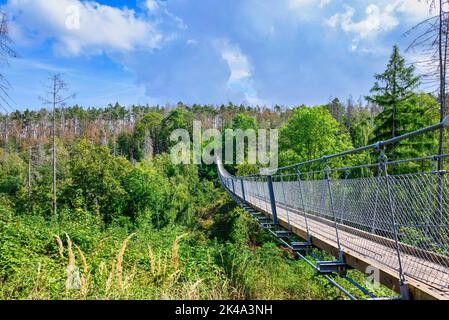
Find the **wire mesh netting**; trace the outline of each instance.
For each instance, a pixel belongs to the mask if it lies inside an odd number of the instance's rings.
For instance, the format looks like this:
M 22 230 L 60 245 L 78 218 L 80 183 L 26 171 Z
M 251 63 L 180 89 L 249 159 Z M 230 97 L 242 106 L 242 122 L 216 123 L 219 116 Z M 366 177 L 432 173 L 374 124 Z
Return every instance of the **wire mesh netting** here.
M 350 179 L 327 179 L 313 180 L 313 176 L 303 175 L 281 174 L 273 177 L 273 189 L 278 218 L 294 226 L 308 231 L 310 235 L 323 238 L 339 247 L 359 254 L 398 272 L 402 269 L 405 276 L 417 279 L 444 291 L 449 290 L 449 187 L 447 173 L 443 172 L 422 173 Z M 228 175 L 221 177 L 229 190 L 252 205 L 268 213 L 272 213 L 267 177 L 238 178 Z

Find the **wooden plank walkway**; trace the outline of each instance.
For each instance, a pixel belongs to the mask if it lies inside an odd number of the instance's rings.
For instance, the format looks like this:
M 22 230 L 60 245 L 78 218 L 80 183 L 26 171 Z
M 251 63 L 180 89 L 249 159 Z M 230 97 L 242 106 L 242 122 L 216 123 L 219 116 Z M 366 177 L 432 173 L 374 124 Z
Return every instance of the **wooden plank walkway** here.
M 379 279 L 381 283 L 394 290 L 399 292 L 399 265 L 396 250 L 391 240 L 340 224 L 338 224 L 340 241 L 346 264 L 366 274 L 368 266 L 379 270 Z M 419 258 L 419 254 L 401 253 L 401 260 L 409 287 L 411 299 L 436 299 L 449 300 L 449 269 L 443 265 Z M 337 257 L 338 253 L 337 237 L 334 222 L 316 215 L 306 214 L 313 245 Z M 307 239 L 306 222 L 305 215 L 297 209 L 291 208 L 277 203 L 277 214 L 280 225 L 287 228 L 291 227 L 293 233 L 304 239 Z M 265 200 L 248 194 L 246 200 L 253 208 L 271 217 L 270 203 Z M 412 249 L 405 252 L 413 252 Z

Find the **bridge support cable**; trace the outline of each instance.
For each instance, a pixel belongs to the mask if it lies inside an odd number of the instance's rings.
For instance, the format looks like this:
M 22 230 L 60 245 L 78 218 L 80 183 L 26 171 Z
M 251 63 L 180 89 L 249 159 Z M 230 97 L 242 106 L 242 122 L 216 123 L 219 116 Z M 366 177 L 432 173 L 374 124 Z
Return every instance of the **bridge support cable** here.
M 328 281 L 338 289 L 351 300 L 358 300 L 357 298 L 339 284 L 327 274 L 323 274 L 324 278 Z M 319 266 L 316 265 L 305 256 L 299 252 L 298 251 L 294 251 L 296 256 L 302 260 L 304 261 L 318 273 L 321 273 L 320 270 Z M 367 295 L 371 297 L 376 297 L 375 295 L 371 293 L 365 288 L 359 284 L 355 281 L 351 279 L 351 280 L 350 283 Z M 278 239 L 280 243 L 287 247 L 287 248 L 291 248 L 291 245 L 286 242 L 286 241 L 282 239 Z M 346 279 L 350 279 L 349 277 L 346 277 Z M 344 277 L 339 274 L 339 276 Z
M 368 290 L 364 287 L 362 286 L 351 278 L 345 275 L 340 276 L 349 282 L 360 290 L 366 295 L 373 299 L 377 299 L 376 295 L 375 295 Z

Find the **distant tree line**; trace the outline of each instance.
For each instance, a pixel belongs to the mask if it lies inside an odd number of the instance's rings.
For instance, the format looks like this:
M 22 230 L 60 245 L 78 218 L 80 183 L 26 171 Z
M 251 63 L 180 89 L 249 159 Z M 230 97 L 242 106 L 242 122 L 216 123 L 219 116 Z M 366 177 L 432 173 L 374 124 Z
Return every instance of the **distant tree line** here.
M 192 133 L 194 120 L 201 121 L 203 129 L 215 128 L 223 131 L 227 128 L 242 129 L 259 129 L 281 128 L 281 164 L 289 164 L 296 161 L 303 161 L 389 139 L 438 122 L 439 112 L 437 97 L 418 90 L 421 78 L 415 75 L 415 68 L 409 65 L 401 55 L 397 46 L 395 46 L 386 69 L 383 73 L 375 75 L 375 83 L 369 96 L 355 101 L 350 97 L 345 103 L 336 97 L 325 105 L 310 107 L 303 105 L 292 108 L 277 106 L 270 108 L 266 107 L 228 104 L 219 106 L 209 105 L 186 105 L 181 102 L 173 106 L 163 106 L 135 105 L 128 107 L 123 106 L 118 103 L 102 108 L 74 106 L 65 108 L 61 107 L 55 109 L 56 133 L 59 143 L 67 146 L 82 138 L 96 144 L 109 147 L 114 156 L 123 155 L 133 162 L 137 162 L 154 155 L 168 153 L 171 146 L 170 135 L 173 130 L 183 128 Z M 44 108 L 38 111 L 17 111 L 0 116 L 0 146 L 7 150 L 20 152 L 32 147 L 40 150 L 39 154 L 44 155 L 52 134 L 52 113 Z M 431 133 L 390 147 L 386 151 L 389 160 L 437 153 L 438 138 Z

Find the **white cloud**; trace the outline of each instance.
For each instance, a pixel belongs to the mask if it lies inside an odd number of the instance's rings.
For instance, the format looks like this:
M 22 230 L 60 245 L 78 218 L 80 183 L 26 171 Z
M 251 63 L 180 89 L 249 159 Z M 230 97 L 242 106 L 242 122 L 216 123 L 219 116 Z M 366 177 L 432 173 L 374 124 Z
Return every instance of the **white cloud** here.
M 135 11 L 126 8 L 122 9 L 96 3 L 92 1 L 66 0 L 9 0 L 4 8 L 10 15 L 12 26 L 12 37 L 20 44 L 33 44 L 49 40 L 53 40 L 55 52 L 61 55 L 70 56 L 98 54 L 106 53 L 123 52 L 139 49 L 151 49 L 159 47 L 164 38 L 152 22 L 136 15 Z
M 238 46 L 232 45 L 227 42 L 223 42 L 223 46 L 221 51 L 222 57 L 227 63 L 231 72 L 231 75 L 229 81 L 232 82 L 240 81 L 240 80 L 251 77 L 251 69 L 250 64 L 247 57 L 243 54 Z
M 145 3 L 146 8 L 151 12 L 152 12 L 156 11 L 159 7 L 159 5 L 157 1 L 158 0 L 146 0 Z
M 338 13 L 331 17 L 326 22 L 327 25 L 334 28 L 339 27 L 346 32 L 351 32 L 355 34 L 360 38 L 364 38 L 376 36 L 380 33 L 388 31 L 399 25 L 401 18 L 405 19 L 409 22 L 418 22 L 430 17 L 429 3 L 425 0 L 380 0 L 375 3 L 368 3 L 365 10 L 365 17 L 356 23 L 353 18 L 356 12 L 354 8 L 350 6 L 346 6 L 346 11 L 342 13 Z M 398 17 L 400 13 L 403 17 Z
M 353 6 L 345 5 L 345 11 L 335 14 L 325 21 L 325 25 L 332 28 L 338 28 L 349 34 L 353 35 L 351 50 L 373 51 L 372 49 L 359 47 L 362 41 L 371 41 L 375 46 L 374 42 L 379 35 L 384 34 L 394 29 L 400 25 L 405 23 L 410 26 L 423 20 L 430 17 L 429 3 L 425 0 L 379 0 L 374 4 L 372 0 L 364 1 L 365 5 L 365 12 L 363 17 L 359 20 L 355 19 L 356 11 Z
M 333 16 L 326 21 L 327 25 L 334 28 L 339 27 L 344 31 L 350 33 L 354 33 L 358 39 L 362 39 L 376 36 L 380 33 L 391 30 L 400 23 L 394 14 L 395 5 L 387 5 L 382 9 L 375 4 L 371 4 L 366 7 L 364 19 L 357 22 L 354 21 L 355 9 L 349 6 L 346 7 L 346 12 L 337 14 Z
M 397 12 L 404 14 L 405 18 L 411 22 L 416 23 L 422 21 L 431 16 L 430 8 L 427 0 L 398 0 L 398 7 Z
M 228 40 L 218 42 L 220 43 L 218 44 L 222 59 L 227 63 L 231 73 L 228 82 L 228 86 L 231 90 L 238 91 L 244 94 L 246 101 L 251 104 L 262 104 L 262 101 L 258 97 L 257 93 L 253 86 L 252 79 L 252 66 L 247 56 L 243 54 L 239 46 L 231 44 Z

